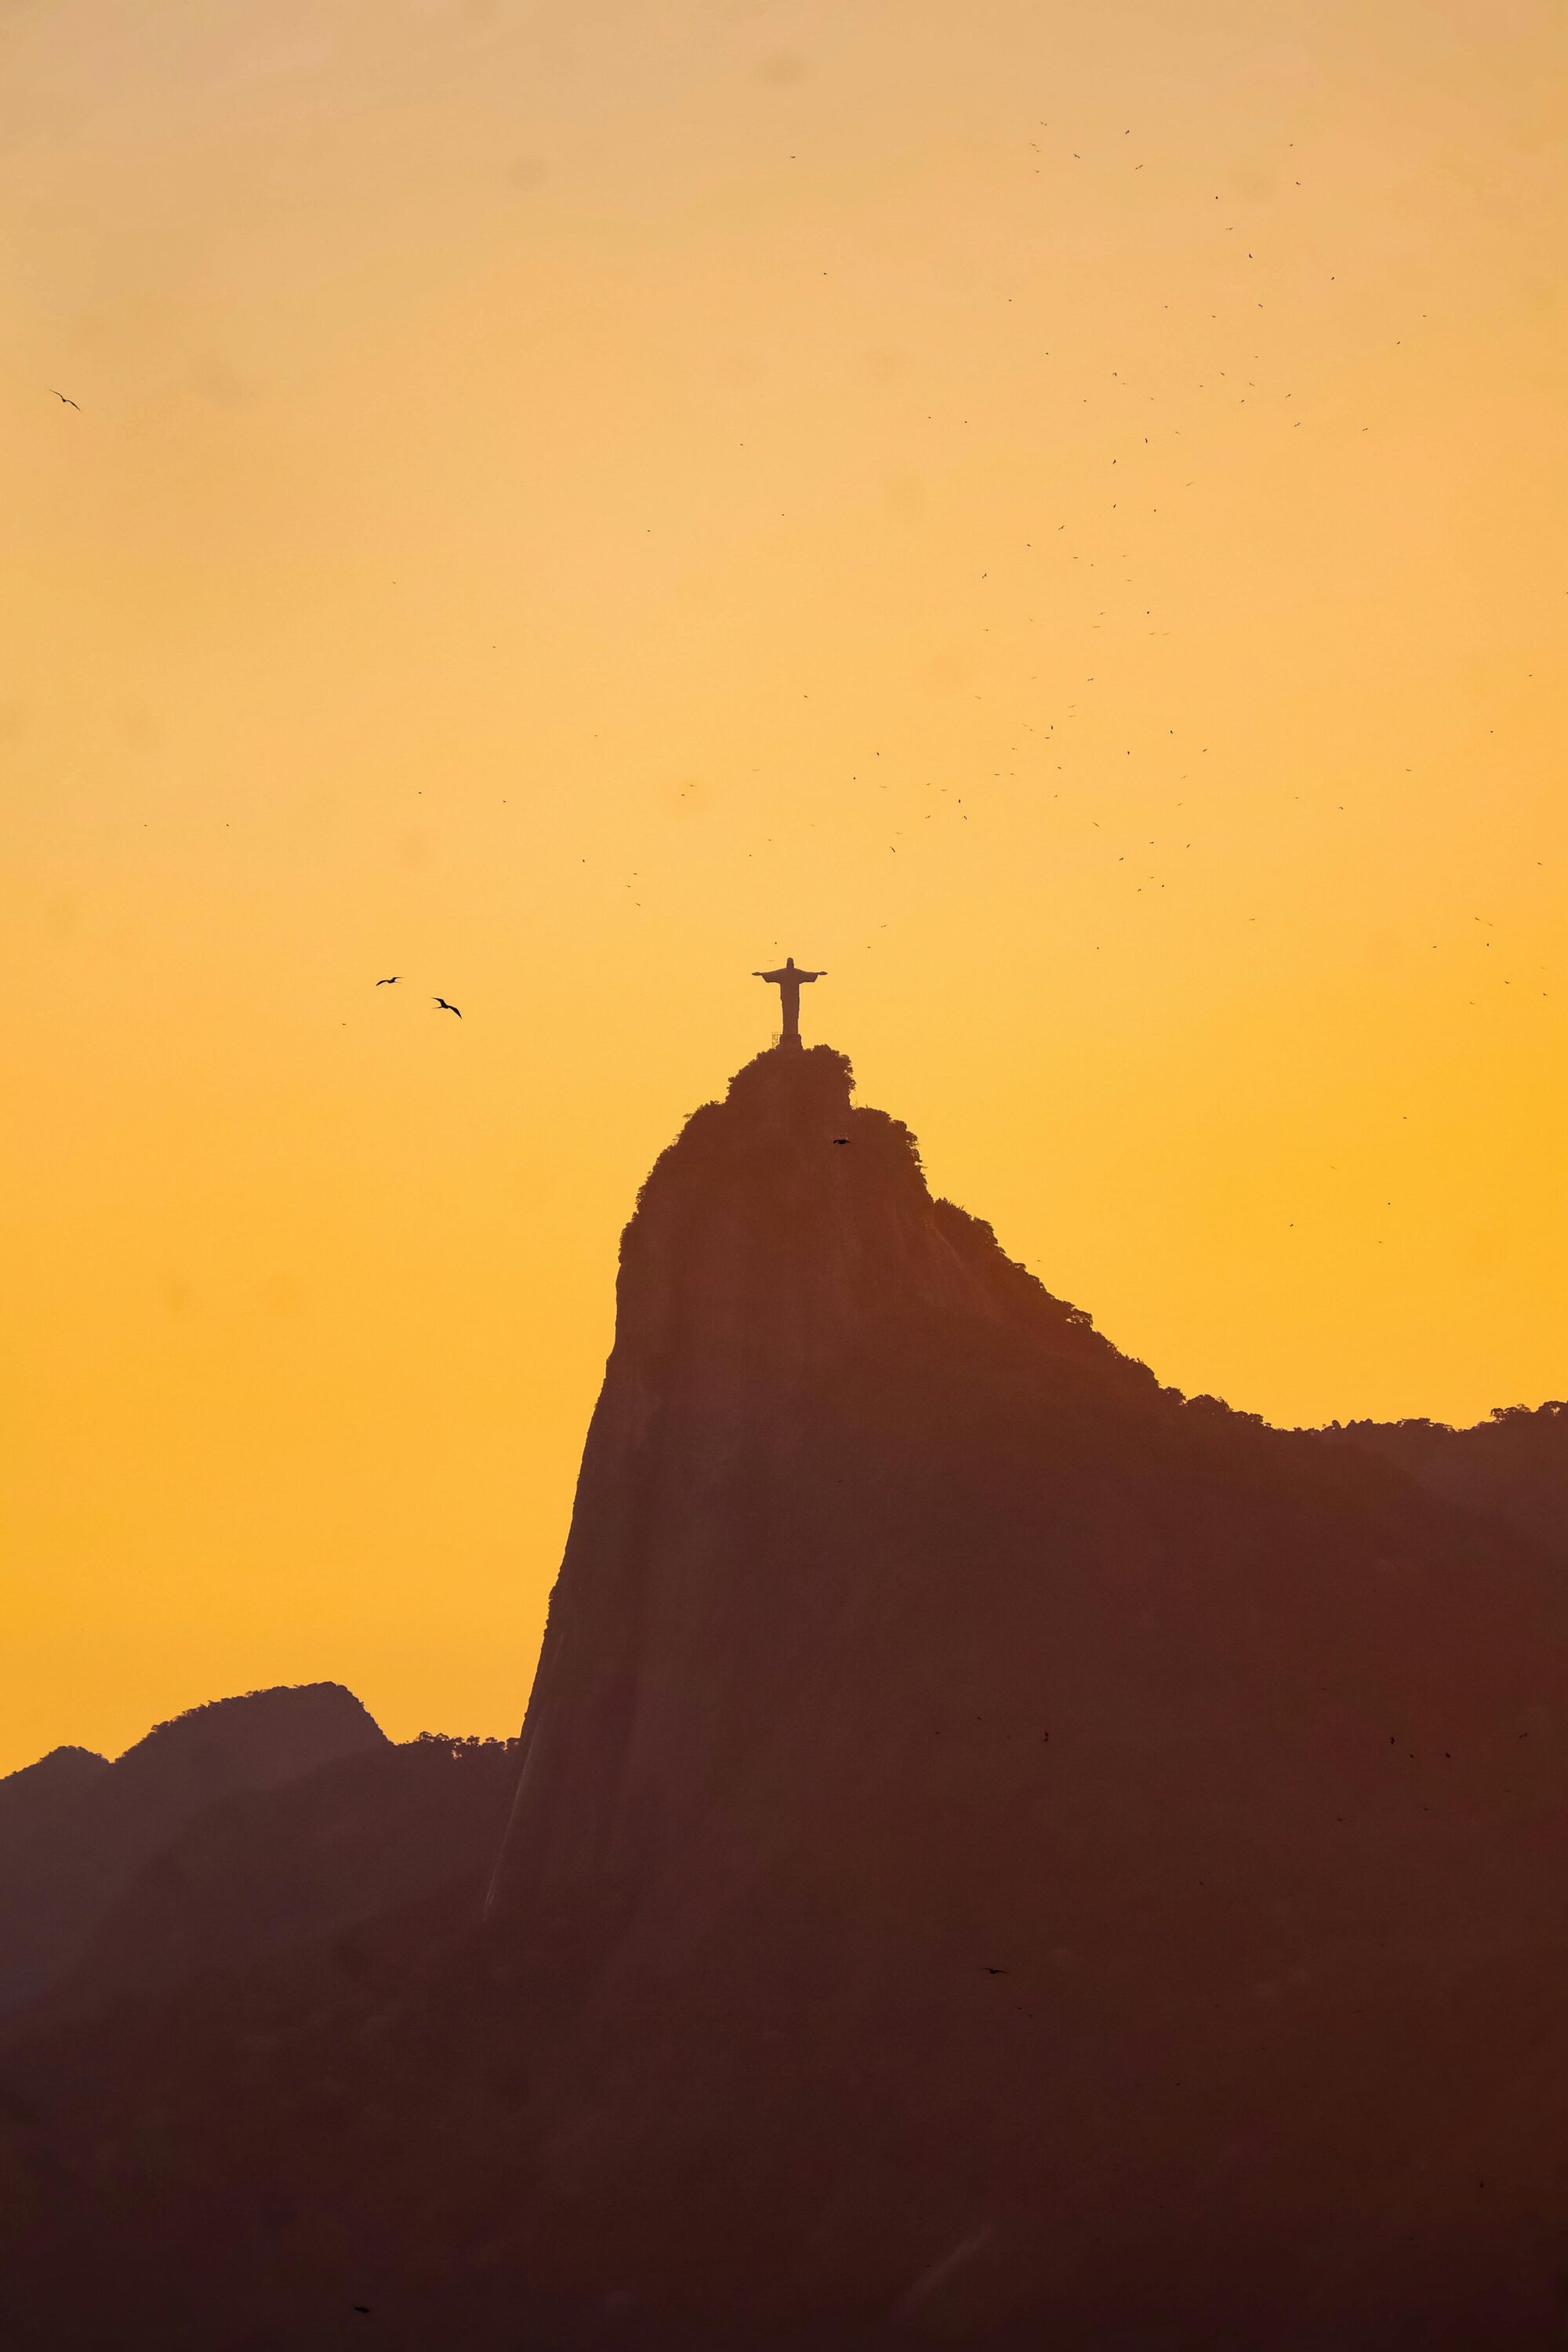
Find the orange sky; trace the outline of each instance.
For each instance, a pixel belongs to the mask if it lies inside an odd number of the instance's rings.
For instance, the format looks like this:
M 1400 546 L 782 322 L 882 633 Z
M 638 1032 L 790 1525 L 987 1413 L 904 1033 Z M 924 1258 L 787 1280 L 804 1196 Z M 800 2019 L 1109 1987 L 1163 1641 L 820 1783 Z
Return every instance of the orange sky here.
M 0 512 L 7 1308 L 2 1769 L 67 1739 L 115 1750 L 175 1708 L 264 1682 L 342 1678 L 394 1732 L 517 1727 L 610 1328 L 616 1236 L 657 1150 L 772 1032 L 759 962 L 825 965 L 805 1026 L 854 1055 L 863 1095 L 916 1129 L 931 1178 L 1161 1377 L 1288 1421 L 1424 1412 L 1457 1420 L 1568 1391 L 1564 693 L 1568 29 L 1531 0 L 965 1 L 468 0 L 13 0 L 0 10 Z

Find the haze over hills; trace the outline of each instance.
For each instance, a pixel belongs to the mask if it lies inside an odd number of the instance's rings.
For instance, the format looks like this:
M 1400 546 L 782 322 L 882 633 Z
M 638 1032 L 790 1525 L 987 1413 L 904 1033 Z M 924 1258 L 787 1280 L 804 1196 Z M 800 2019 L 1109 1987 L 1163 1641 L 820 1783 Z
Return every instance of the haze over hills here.
M 1315 2347 L 1539 2346 L 1564 2326 L 1568 1907 L 1556 1864 L 1568 1791 L 1568 1595 L 1550 1470 L 1557 1415 L 1473 1433 L 1289 1432 L 1164 1388 L 1005 1255 L 986 1225 L 930 1195 L 908 1130 L 854 1102 L 845 1058 L 821 1047 L 762 1055 L 692 1118 L 650 1174 L 623 1242 L 615 1345 L 590 1432 L 486 1916 L 426 1886 L 353 1933 L 305 1900 L 275 1936 L 227 1853 L 262 1800 L 205 1817 L 207 1916 L 274 1949 L 247 1968 L 225 1927 L 218 1969 L 77 2021 L 41 2014 L 0 2061 L 4 2151 L 34 2217 L 4 2266 L 0 2312 L 17 2344 L 326 2347 L 367 2323 L 398 2347 L 897 2343 Z M 306 1845 L 316 1790 L 373 1765 L 356 1756 L 264 1801 Z M 160 1942 L 126 1911 L 109 1945 Z
M 80 1749 L 63 1748 L 0 1782 L 0 2011 L 30 1999 L 68 1966 L 106 1911 L 140 1869 L 205 1806 L 229 1792 L 274 1786 L 341 1757 L 385 1745 L 384 1737 L 356 1697 L 338 1685 L 321 1684 L 243 1695 L 197 1707 L 156 1727 L 113 1763 Z
M 1521 1406 L 1499 1408 L 1488 1421 L 1465 1430 L 1418 1419 L 1390 1424 L 1352 1421 L 1333 1433 L 1384 1454 L 1443 1498 L 1511 1524 L 1557 1556 L 1568 1558 L 1568 1402 L 1552 1399 L 1533 1411 Z
M 515 1743 L 424 1737 L 343 1757 L 284 1783 L 225 1796 L 201 1810 L 132 1878 L 46 1993 L 48 2012 L 56 2017 L 97 2011 L 128 1994 L 148 1995 L 216 1969 L 230 1970 L 300 1948 L 410 1902 L 444 1895 L 457 1917 L 477 1920 L 515 1780 Z M 36 2010 L 25 2022 L 35 2032 L 43 2020 Z

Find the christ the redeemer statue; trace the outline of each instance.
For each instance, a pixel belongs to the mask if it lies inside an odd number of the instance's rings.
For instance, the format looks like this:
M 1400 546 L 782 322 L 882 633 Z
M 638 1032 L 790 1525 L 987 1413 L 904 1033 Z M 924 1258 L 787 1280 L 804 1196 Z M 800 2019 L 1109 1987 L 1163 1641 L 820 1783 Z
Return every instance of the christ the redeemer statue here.
M 780 988 L 784 1025 L 780 1043 L 784 1047 L 800 1048 L 799 1013 L 801 986 L 826 975 L 823 972 L 805 971 L 795 966 L 792 956 L 784 967 L 771 971 L 762 971 L 752 974 Z

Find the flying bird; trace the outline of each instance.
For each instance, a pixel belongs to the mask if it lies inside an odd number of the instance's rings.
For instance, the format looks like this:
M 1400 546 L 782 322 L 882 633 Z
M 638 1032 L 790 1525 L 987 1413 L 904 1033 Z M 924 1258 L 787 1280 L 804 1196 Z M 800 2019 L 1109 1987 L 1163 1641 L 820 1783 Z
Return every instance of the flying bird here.
M 459 1008 L 450 1004 L 443 998 L 437 996 L 432 1001 L 436 1006 L 456 1014 L 458 1019 L 462 1017 Z
M 400 975 L 392 975 L 379 981 L 374 984 L 378 986 L 384 985 L 395 984 L 399 979 Z
M 54 396 L 60 399 L 63 403 L 79 410 L 79 404 L 67 395 L 52 387 L 50 389 Z

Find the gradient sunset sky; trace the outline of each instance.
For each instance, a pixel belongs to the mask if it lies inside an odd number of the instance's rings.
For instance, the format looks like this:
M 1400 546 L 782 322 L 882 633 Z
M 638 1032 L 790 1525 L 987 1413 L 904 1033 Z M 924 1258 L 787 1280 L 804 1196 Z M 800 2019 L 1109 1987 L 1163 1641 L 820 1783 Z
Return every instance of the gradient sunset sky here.
M 616 1236 L 654 1155 L 777 1025 L 759 964 L 825 966 L 803 1020 L 921 1139 L 930 1180 L 1163 1379 L 1289 1423 L 1421 1413 L 1457 1421 L 1568 1392 L 1568 786 L 1565 767 L 1568 19 L 1534 0 L 10 0 L 0 7 L 0 421 L 7 1348 L 2 1770 L 68 1740 L 114 1751 L 176 1708 L 264 1683 L 342 1679 L 394 1733 L 517 1728 L 610 1331 Z

